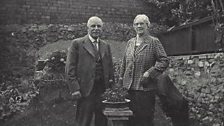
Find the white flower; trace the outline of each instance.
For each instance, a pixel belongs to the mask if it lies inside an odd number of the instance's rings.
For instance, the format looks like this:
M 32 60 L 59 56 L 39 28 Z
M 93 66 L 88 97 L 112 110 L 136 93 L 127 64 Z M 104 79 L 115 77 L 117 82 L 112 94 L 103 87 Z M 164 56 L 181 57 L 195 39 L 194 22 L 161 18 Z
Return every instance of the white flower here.
M 198 71 L 197 72 L 196 71 L 194 75 L 196 76 L 194 77 L 200 77 L 201 73 L 202 72 Z
M 199 61 L 198 64 L 199 67 L 203 67 L 204 65 L 202 61 Z
M 217 53 L 214 58 L 216 59 L 220 57 L 222 55 L 219 53 Z
M 185 80 L 184 79 L 181 83 L 182 85 L 186 85 L 187 81 Z
M 14 102 L 14 99 L 11 97 L 9 100 L 10 103 Z
M 18 102 L 21 102 L 22 98 L 21 96 L 18 96 L 14 99 Z
M 174 72 L 174 70 L 175 69 L 171 68 L 170 67 L 169 72 Z
M 193 60 L 188 60 L 187 64 L 188 63 L 189 64 L 193 64 Z
M 65 61 L 64 58 L 61 58 L 60 61 L 63 62 Z
M 46 59 L 45 62 L 49 61 L 49 59 Z
M 55 58 L 56 57 L 52 57 L 51 60 L 54 60 Z
M 210 66 L 209 62 L 205 61 L 205 65 L 206 67 Z

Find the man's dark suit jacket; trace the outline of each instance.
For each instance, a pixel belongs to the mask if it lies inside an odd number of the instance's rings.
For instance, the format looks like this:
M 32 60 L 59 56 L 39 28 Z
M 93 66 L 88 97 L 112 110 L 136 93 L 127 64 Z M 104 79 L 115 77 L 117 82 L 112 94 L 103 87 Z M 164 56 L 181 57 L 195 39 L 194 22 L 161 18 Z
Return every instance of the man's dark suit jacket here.
M 84 37 L 73 40 L 68 52 L 66 68 L 66 72 L 68 79 L 68 83 L 71 93 L 79 90 L 84 97 L 88 96 L 93 88 L 95 76 L 96 62 L 96 58 L 93 45 L 88 36 L 88 35 L 84 36 Z M 113 69 L 112 57 L 110 48 L 109 44 L 105 43 L 104 41 L 100 40 L 99 43 L 99 48 L 102 60 L 103 71 L 105 84 L 105 88 L 109 88 L 111 84 L 112 81 L 114 80 Z

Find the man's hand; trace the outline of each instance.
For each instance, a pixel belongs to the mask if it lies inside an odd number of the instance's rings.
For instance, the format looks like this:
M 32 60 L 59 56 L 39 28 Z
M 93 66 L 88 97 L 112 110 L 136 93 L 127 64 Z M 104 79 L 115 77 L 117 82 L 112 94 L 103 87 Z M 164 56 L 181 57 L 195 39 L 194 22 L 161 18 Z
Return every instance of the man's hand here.
M 77 100 L 82 97 L 82 96 L 80 91 L 76 91 L 72 93 L 72 99 Z

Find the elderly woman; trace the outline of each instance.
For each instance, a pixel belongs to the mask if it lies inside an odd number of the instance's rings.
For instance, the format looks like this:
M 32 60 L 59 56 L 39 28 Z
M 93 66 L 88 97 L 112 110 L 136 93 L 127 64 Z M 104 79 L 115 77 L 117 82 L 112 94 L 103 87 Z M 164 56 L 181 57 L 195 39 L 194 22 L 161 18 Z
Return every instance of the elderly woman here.
M 131 101 L 130 108 L 133 111 L 134 115 L 130 120 L 130 126 L 153 126 L 154 109 L 155 103 L 156 84 L 157 78 L 168 66 L 169 60 L 165 51 L 162 45 L 158 39 L 149 35 L 148 28 L 149 30 L 150 23 L 149 19 L 146 15 L 142 14 L 143 15 L 137 15 L 134 20 L 133 26 L 137 34 L 136 36 L 128 41 L 122 63 L 120 73 L 120 79 L 123 83 L 123 87 L 127 88 L 129 91 L 129 97 Z

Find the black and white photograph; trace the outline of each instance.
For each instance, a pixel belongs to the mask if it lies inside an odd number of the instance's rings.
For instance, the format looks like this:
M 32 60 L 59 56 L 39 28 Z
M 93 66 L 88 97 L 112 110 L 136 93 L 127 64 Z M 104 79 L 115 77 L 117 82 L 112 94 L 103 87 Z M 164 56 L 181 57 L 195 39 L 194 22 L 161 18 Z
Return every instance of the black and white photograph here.
M 219 0 L 0 0 L 0 126 L 224 126 L 224 0 Z

